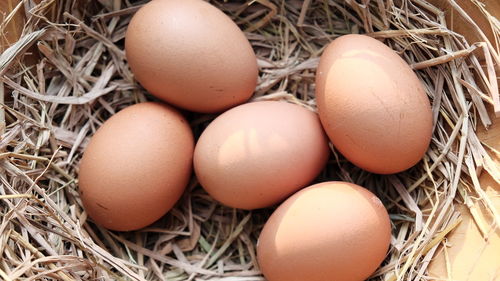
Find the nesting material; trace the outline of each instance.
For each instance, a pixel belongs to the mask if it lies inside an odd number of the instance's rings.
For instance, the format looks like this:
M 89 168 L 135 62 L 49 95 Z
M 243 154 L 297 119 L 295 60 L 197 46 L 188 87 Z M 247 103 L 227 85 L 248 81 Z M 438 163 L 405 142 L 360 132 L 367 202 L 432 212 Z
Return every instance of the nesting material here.
M 234 280 L 243 281 L 264 280 L 256 263 L 255 248 L 257 238 L 272 209 L 249 211 L 230 209 L 219 205 L 205 193 L 193 178 L 181 200 L 169 214 L 147 228 L 131 233 L 111 232 L 96 225 L 87 218 L 77 192 L 78 164 L 90 137 L 111 115 L 132 104 L 154 99 L 135 82 L 124 57 L 124 35 L 133 13 L 145 2 L 124 0 L 74 1 L 23 1 L 13 13 L 25 13 L 26 20 L 21 39 L 0 55 L 0 277 L 6 280 L 51 278 L 61 280 L 115 279 L 120 280 Z M 474 131 L 480 126 L 489 127 L 492 121 L 488 114 L 487 107 L 500 108 L 497 83 L 500 61 L 495 43 L 466 42 L 463 37 L 447 28 L 443 12 L 423 0 L 370 1 L 366 6 L 352 0 L 310 1 L 249 0 L 245 1 L 210 1 L 234 20 L 245 32 L 257 55 L 260 75 L 253 100 L 287 100 L 315 110 L 314 89 L 315 70 L 324 47 L 339 35 L 362 33 L 384 41 L 414 68 L 431 101 L 433 113 L 433 135 L 429 149 L 421 162 L 410 170 L 391 176 L 372 175 L 355 167 L 336 152 L 317 181 L 332 180 L 350 181 L 370 189 L 380 198 L 388 209 L 393 226 L 390 250 L 383 264 L 372 276 L 372 280 L 419 280 L 426 277 L 429 262 L 461 219 L 454 205 L 466 203 L 485 238 L 495 233 L 486 231 L 486 227 L 500 223 L 499 213 L 479 185 L 478 176 L 487 172 L 499 183 L 500 172 L 487 152 L 499 153 L 482 144 Z M 196 137 L 215 115 L 187 114 Z M 487 216 L 478 216 L 474 202 L 486 207 Z M 498 20 L 489 17 L 497 39 L 500 34 Z M 6 16 L 0 30 L 4 33 L 12 16 Z M 465 13 L 454 0 L 450 0 L 458 14 Z M 39 59 L 25 59 L 32 54 Z M 485 61 L 477 59 L 481 53 Z

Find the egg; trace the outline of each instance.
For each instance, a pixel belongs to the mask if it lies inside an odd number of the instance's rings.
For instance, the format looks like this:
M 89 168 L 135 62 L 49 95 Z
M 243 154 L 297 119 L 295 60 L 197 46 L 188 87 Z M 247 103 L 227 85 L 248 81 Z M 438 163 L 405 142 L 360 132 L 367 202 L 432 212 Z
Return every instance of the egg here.
M 219 9 L 202 0 L 154 0 L 141 7 L 133 17 L 127 28 L 125 40 L 126 57 L 137 81 L 152 94 L 175 106 L 192 111 L 207 113 L 219 112 L 244 102 L 249 99 L 256 87 L 258 72 L 256 56 L 248 40 L 236 24 Z
M 79 166 L 79 192 L 85 211 L 98 224 L 111 230 L 126 231 L 140 229 L 156 221 L 171 209 L 181 196 L 189 180 L 192 170 L 192 162 L 194 143 L 192 132 L 187 122 L 181 114 L 173 108 L 163 104 L 149 102 L 134 105 L 121 110 L 110 118 L 96 131 L 85 150 Z
M 194 155 L 194 165 L 195 173 L 201 185 L 213 198 L 227 206 L 244 209 L 253 209 L 267 207 L 279 202 L 294 192 L 310 183 L 320 172 L 326 163 L 329 156 L 329 151 L 327 138 L 323 131 L 316 113 L 297 105 L 285 102 L 275 101 L 261 101 L 241 105 L 226 111 L 214 120 L 202 133 L 196 145 Z
M 268 281 L 362 281 L 369 277 L 378 267 L 385 258 L 390 243 L 391 231 L 390 220 L 387 212 L 381 201 L 372 193 L 363 187 L 348 182 L 324 182 L 305 188 L 291 196 L 276 209 L 266 223 L 259 237 L 257 248 L 257 258 L 261 270 Z
M 361 168 L 374 173 L 389 174 L 405 170 L 416 164 L 426 152 L 430 143 L 432 132 L 432 114 L 429 100 L 420 81 L 407 63 L 390 48 L 373 38 L 363 35 L 345 35 L 334 40 L 324 51 L 320 59 L 316 75 L 316 96 L 319 115 L 324 128 L 334 147 L 350 161 Z

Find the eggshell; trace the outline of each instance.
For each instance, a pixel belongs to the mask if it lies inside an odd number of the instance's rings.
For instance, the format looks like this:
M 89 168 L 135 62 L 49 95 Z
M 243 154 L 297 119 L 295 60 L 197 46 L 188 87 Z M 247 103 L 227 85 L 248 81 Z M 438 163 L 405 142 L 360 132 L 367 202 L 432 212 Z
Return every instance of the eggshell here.
M 278 207 L 266 223 L 259 237 L 257 248 L 257 259 L 260 267 L 267 281 L 361 281 L 369 277 L 377 268 L 385 258 L 390 241 L 391 231 L 389 216 L 381 201 L 367 189 L 354 184 L 343 182 L 325 182 L 305 188 L 293 195 Z
M 405 170 L 413 166 L 423 157 L 430 143 L 432 132 L 432 116 L 430 103 L 421 83 L 408 64 L 386 45 L 370 37 L 362 35 L 345 35 L 333 41 L 325 50 L 321 57 L 316 76 L 316 93 L 319 115 L 324 128 L 335 148 L 354 164 L 368 171 L 381 174 L 390 174 Z
M 279 202 L 292 193 L 310 183 L 320 172 L 328 159 L 329 153 L 326 137 L 316 114 L 298 105 L 276 101 L 262 101 L 241 105 L 229 110 L 218 117 L 207 127 L 200 137 L 195 147 L 194 160 L 194 167 L 196 175 L 201 185 L 213 198 L 230 207 L 245 209 L 255 209 L 269 206 Z
M 188 182 L 192 169 L 192 159 L 194 147 L 194 139 L 189 125 L 180 113 L 169 106 L 157 103 L 142 103 L 125 108 L 118 112 L 105 122 L 97 131 L 86 148 L 80 164 L 79 175 L 79 189 L 82 202 L 87 213 L 96 223 L 113 230 L 125 231 L 138 229 L 153 223 L 171 209 L 181 196 Z
M 256 86 L 258 72 L 256 56 L 248 40 L 235 23 L 219 9 L 201 0 L 155 0 L 146 4 L 133 16 L 126 33 L 125 44 L 126 56 L 132 71 L 139 82 L 152 94 L 178 107 L 197 112 L 218 112 L 242 103 L 249 99 Z

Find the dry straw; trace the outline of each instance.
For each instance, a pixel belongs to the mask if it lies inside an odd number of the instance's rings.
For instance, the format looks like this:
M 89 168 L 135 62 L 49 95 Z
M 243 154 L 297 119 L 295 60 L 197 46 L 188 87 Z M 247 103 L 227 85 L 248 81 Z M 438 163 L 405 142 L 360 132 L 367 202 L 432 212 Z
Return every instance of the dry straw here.
M 86 216 L 77 193 L 78 162 L 89 138 L 109 116 L 131 104 L 152 99 L 134 80 L 124 56 L 123 39 L 130 18 L 142 3 L 125 0 L 73 1 L 52 0 L 22 1 L 10 15 L 5 15 L 1 28 L 2 34 L 15 13 L 25 13 L 27 19 L 20 40 L 0 56 L 0 276 L 5 280 L 33 280 L 49 278 L 56 280 L 222 280 L 245 281 L 262 280 L 255 257 L 255 244 L 260 230 L 272 210 L 244 211 L 222 207 L 206 195 L 193 178 L 186 193 L 176 207 L 156 224 L 137 232 L 125 233 L 110 232 L 93 224 Z M 336 153 L 318 180 L 343 180 L 355 182 L 372 190 L 383 200 L 391 215 L 393 228 L 392 246 L 384 263 L 373 276 L 373 280 L 423 280 L 430 260 L 439 250 L 447 234 L 460 223 L 460 216 L 454 206 L 465 202 L 484 236 L 494 235 L 486 230 L 493 224 L 496 233 L 500 216 L 477 181 L 480 173 L 488 173 L 499 183 L 499 169 L 487 153 L 499 153 L 482 144 L 475 132 L 476 127 L 491 125 L 486 107 L 498 103 L 499 43 L 500 22 L 489 16 L 497 42 L 468 44 L 462 36 L 447 29 L 443 12 L 423 0 L 394 0 L 360 1 L 349 0 L 301 1 L 258 0 L 253 1 L 212 1 L 244 29 L 257 54 L 261 71 L 255 99 L 285 99 L 314 109 L 314 73 L 318 58 L 327 43 L 341 35 L 351 33 L 366 33 L 383 41 L 402 56 L 416 71 L 433 103 L 434 132 L 430 148 L 420 164 L 406 172 L 390 176 L 373 175 L 356 168 Z M 213 116 L 189 115 L 194 131 L 197 136 Z M 487 208 L 489 216 L 479 216 L 476 203 Z M 467 15 L 453 0 L 448 0 L 458 14 Z M 26 59 L 30 53 L 38 59 Z M 480 62 L 479 53 L 487 59 Z M 479 27 L 470 25 L 480 34 Z

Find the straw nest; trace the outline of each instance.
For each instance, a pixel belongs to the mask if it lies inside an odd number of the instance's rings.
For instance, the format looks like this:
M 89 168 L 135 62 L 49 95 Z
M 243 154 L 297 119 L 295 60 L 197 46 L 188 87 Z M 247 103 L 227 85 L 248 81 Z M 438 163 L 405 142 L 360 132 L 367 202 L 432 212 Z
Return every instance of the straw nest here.
M 6 280 L 31 280 L 48 278 L 54 280 L 263 280 L 255 259 L 255 245 L 259 232 L 272 210 L 245 211 L 226 208 L 216 203 L 204 192 L 193 177 L 186 193 L 174 209 L 156 223 L 142 230 L 128 233 L 111 232 L 96 225 L 86 216 L 77 192 L 78 163 L 90 137 L 108 117 L 129 105 L 152 99 L 134 80 L 124 56 L 124 34 L 133 13 L 144 3 L 125 0 L 73 1 L 46 0 L 42 1 L 22 1 L 2 23 L 2 31 L 13 15 L 24 11 L 27 19 L 20 40 L 0 56 L 0 217 L 0 276 Z M 476 127 L 492 124 L 486 109 L 498 98 L 497 76 L 500 59 L 493 46 L 486 43 L 468 44 L 463 37 L 447 28 L 443 12 L 423 0 L 356 1 L 352 0 L 309 1 L 250 0 L 246 1 L 210 1 L 233 19 L 244 31 L 256 51 L 261 76 L 253 99 L 283 99 L 315 108 L 314 93 L 314 75 L 319 56 L 328 42 L 343 34 L 366 33 L 383 41 L 402 56 L 416 71 L 433 105 L 434 131 L 431 145 L 423 160 L 414 168 L 396 175 L 380 176 L 367 173 L 349 163 L 333 150 L 333 156 L 318 180 L 345 180 L 365 186 L 376 193 L 384 202 L 392 219 L 393 237 L 387 258 L 372 278 L 376 280 L 420 280 L 425 278 L 427 265 L 440 248 L 447 234 L 459 224 L 461 219 L 453 204 L 467 204 L 483 236 L 488 237 L 487 227 L 500 221 L 499 215 L 478 184 L 478 174 L 489 173 L 499 183 L 499 169 L 487 153 L 497 153 L 480 142 L 475 132 Z M 197 137 L 214 115 L 190 114 L 189 119 Z M 489 210 L 491 219 L 476 216 L 475 202 L 479 202 Z M 500 34 L 500 23 L 490 17 L 497 39 Z M 466 14 L 454 1 L 449 0 L 458 13 Z M 486 57 L 481 63 L 478 55 Z

